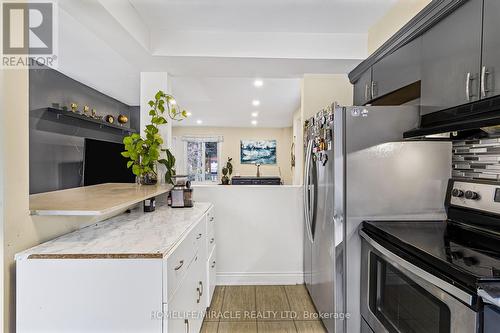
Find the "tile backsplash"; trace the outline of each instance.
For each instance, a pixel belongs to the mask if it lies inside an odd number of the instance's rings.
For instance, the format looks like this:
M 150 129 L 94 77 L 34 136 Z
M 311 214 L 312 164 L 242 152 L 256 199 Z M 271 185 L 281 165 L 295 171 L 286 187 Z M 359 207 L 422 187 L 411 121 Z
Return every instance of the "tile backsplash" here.
M 481 179 L 490 180 L 500 180 L 500 137 L 498 138 L 492 138 L 469 140 L 454 141 L 453 143 L 452 174 L 454 178 Z

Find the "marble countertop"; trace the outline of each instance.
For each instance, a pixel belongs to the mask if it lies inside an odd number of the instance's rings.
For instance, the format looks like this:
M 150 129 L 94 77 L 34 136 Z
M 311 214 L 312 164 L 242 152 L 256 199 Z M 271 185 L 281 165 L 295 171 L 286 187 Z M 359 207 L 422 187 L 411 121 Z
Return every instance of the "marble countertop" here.
M 94 258 L 98 259 L 109 258 L 167 258 L 176 246 L 189 232 L 213 204 L 196 202 L 193 208 L 171 208 L 165 205 L 157 208 L 155 212 L 149 213 L 144 213 L 141 207 L 108 220 L 100 222 L 70 233 L 16 254 L 16 260 L 31 259 L 85 259 Z
M 128 208 L 146 199 L 160 195 L 168 192 L 172 189 L 172 185 L 163 185 L 141 186 L 136 184 L 114 183 L 106 183 L 97 185 L 81 187 L 30 195 L 30 215 L 55 216 L 99 216 L 110 217 L 124 211 Z

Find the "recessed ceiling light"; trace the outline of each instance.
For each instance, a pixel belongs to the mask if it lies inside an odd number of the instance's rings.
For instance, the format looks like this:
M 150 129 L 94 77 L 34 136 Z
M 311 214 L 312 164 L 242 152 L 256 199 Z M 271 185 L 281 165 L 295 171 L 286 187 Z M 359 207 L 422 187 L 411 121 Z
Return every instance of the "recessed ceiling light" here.
M 256 126 L 258 124 L 257 120 L 252 120 L 251 123 L 252 125 Z
M 256 79 L 254 82 L 254 86 L 257 87 L 262 87 L 263 85 L 263 81 L 260 79 Z
M 253 117 L 258 117 L 259 113 L 257 112 L 252 112 L 251 115 Z
M 260 105 L 260 101 L 258 100 L 253 100 L 252 103 L 253 106 L 259 106 Z
M 186 113 L 187 117 L 193 116 L 192 115 L 192 113 L 190 112 L 188 112 Z
M 203 121 L 199 119 L 195 122 L 199 125 L 203 123 Z

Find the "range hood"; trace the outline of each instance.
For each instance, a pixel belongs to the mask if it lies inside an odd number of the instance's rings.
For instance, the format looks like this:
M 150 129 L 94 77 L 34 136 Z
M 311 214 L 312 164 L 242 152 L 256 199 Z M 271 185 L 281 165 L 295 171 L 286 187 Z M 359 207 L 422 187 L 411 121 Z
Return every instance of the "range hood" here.
M 417 138 L 444 133 L 477 130 L 486 128 L 490 129 L 500 125 L 500 96 L 496 96 L 488 99 L 456 107 L 421 116 L 420 127 L 406 132 L 403 135 L 405 139 Z

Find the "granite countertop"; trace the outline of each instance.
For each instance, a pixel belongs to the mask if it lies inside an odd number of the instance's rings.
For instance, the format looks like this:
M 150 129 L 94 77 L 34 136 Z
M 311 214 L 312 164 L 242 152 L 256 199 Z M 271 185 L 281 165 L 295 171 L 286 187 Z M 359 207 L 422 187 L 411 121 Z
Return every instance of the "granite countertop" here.
M 70 233 L 16 254 L 16 260 L 31 259 L 99 259 L 108 258 L 112 259 L 129 258 L 167 258 L 175 247 L 213 204 L 196 202 L 193 208 L 183 208 L 177 209 L 166 206 L 157 207 L 155 212 L 149 213 L 144 213 L 141 207 L 108 220 L 100 222 Z

